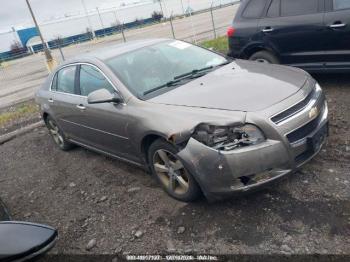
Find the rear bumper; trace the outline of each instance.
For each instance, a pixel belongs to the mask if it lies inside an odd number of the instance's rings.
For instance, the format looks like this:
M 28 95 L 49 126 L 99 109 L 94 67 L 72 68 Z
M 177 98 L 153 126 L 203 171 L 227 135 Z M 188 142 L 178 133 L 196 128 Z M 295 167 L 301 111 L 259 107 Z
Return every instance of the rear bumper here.
M 229 57 L 246 59 L 248 58 L 244 56 L 242 54 L 243 47 L 245 43 L 243 42 L 246 42 L 242 39 L 240 39 L 233 37 L 229 37 L 228 40 L 228 45 L 229 49 L 227 54 Z

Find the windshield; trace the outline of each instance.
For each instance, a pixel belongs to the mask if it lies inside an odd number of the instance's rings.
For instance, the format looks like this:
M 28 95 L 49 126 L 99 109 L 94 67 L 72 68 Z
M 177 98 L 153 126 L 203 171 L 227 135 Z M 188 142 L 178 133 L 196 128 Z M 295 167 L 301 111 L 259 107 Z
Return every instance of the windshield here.
M 197 46 L 192 45 L 188 43 L 176 40 L 160 43 L 135 50 L 107 60 L 107 64 L 132 93 L 141 99 L 152 93 L 153 96 L 163 92 L 168 91 L 176 86 L 192 79 L 194 74 L 200 71 L 202 75 L 210 69 L 228 62 L 225 58 L 215 53 Z M 181 81 L 174 81 L 181 76 Z

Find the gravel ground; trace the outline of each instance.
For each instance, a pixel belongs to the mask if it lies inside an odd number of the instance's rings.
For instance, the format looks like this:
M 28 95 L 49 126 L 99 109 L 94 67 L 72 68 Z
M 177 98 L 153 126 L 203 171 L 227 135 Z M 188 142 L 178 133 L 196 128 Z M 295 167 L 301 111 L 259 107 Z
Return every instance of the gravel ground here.
M 324 75 L 315 76 L 324 88 L 329 102 L 330 112 L 330 138 L 320 154 L 300 171 L 277 184 L 255 194 L 218 203 L 210 204 L 203 200 L 190 204 L 178 202 L 168 197 L 144 171 L 128 164 L 99 155 L 81 148 L 74 149 L 66 154 L 55 147 L 46 130 L 42 128 L 8 142 L 0 146 L 0 195 L 7 204 L 15 219 L 46 223 L 58 228 L 60 236 L 56 246 L 51 252 L 61 254 L 108 254 L 186 252 L 225 254 L 314 253 L 349 254 L 350 236 L 350 77 L 345 75 Z

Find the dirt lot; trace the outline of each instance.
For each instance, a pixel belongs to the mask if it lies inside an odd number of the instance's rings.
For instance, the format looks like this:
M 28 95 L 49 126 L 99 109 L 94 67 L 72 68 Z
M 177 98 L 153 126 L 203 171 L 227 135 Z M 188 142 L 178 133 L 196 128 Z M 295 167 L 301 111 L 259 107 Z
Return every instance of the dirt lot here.
M 252 195 L 219 203 L 209 204 L 204 200 L 191 204 L 180 203 L 168 197 L 145 172 L 133 166 L 78 148 L 68 153 L 62 152 L 55 147 L 46 130 L 42 128 L 6 143 L 0 146 L 0 195 L 8 205 L 15 219 L 46 223 L 58 228 L 60 236 L 57 246 L 50 252 L 72 254 L 91 254 L 189 252 L 224 254 L 239 253 L 312 253 L 349 254 L 350 236 L 350 77 L 345 75 L 323 75 L 315 76 L 324 88 L 329 102 L 331 130 L 329 141 L 320 154 L 299 172 L 274 186 Z M 90 251 L 85 250 L 89 242 L 92 247 Z

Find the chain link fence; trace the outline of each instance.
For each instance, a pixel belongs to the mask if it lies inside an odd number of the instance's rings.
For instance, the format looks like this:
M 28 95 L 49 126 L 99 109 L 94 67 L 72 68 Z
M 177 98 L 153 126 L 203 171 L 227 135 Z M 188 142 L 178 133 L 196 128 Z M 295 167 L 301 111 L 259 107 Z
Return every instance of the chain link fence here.
M 235 0 L 217 0 L 210 3 L 210 5 L 199 5 L 202 0 L 198 0 L 197 5 L 193 7 L 184 5 L 186 0 L 176 0 L 178 5 L 165 5 L 166 1 L 158 2 L 159 9 L 153 9 L 146 12 L 150 13 L 153 10 L 153 19 L 140 19 L 136 17 L 134 21 L 127 23 L 120 23 L 122 16 L 121 12 L 114 17 L 115 21 L 120 22 L 109 27 L 102 27 L 111 16 L 111 12 L 107 11 L 99 10 L 98 19 L 102 19 L 101 27 L 93 31 L 89 30 L 85 33 L 71 37 L 58 36 L 56 39 L 52 40 L 47 43 L 55 60 L 58 63 L 82 53 L 88 52 L 98 48 L 107 48 L 115 44 L 139 39 L 150 38 L 174 38 L 196 43 L 200 42 L 207 39 L 212 39 L 225 34 L 227 28 L 231 23 L 238 6 L 239 1 Z M 48 69 L 46 65 L 45 55 L 42 51 L 42 44 L 34 43 L 29 50 L 19 49 L 13 50 L 11 59 L 0 60 L 0 108 L 31 99 L 37 89 L 43 82 L 48 73 Z M 90 28 L 93 21 L 92 16 L 89 16 L 90 22 L 84 16 L 86 28 Z M 60 26 L 68 28 L 67 21 L 61 21 Z M 40 26 L 45 38 L 45 31 L 48 30 L 45 26 Z M 158 12 L 162 12 L 162 17 L 154 17 Z M 64 32 L 64 28 L 59 32 Z

